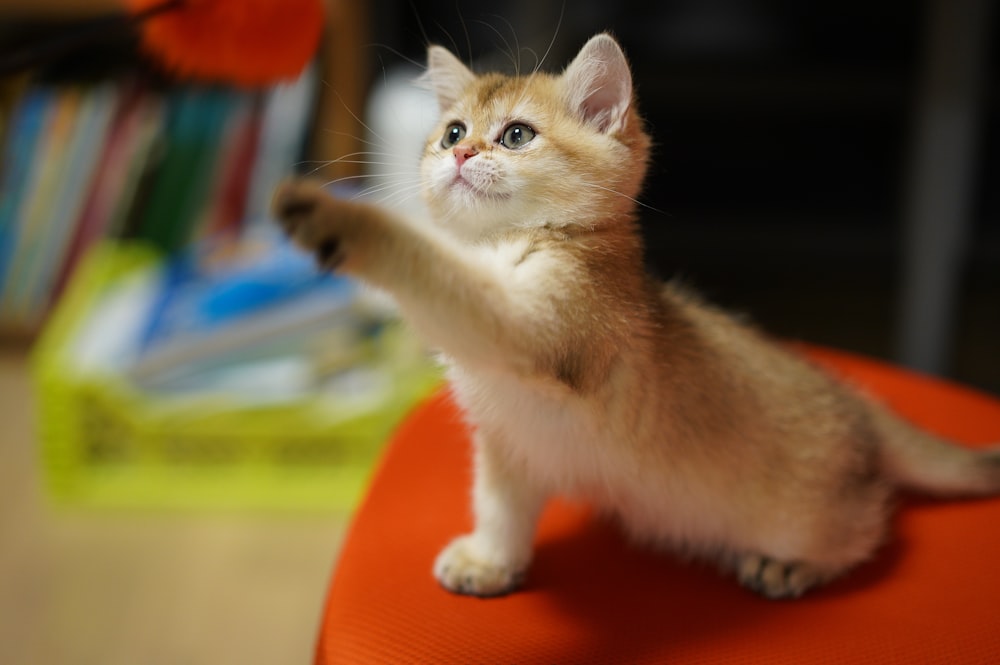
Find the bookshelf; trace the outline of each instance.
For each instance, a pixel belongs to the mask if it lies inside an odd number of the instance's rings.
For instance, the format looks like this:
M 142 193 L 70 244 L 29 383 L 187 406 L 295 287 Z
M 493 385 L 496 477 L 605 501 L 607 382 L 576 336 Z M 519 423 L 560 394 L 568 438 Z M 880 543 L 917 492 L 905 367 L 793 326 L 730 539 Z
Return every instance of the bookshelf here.
M 272 184 L 307 160 L 328 159 L 357 150 L 362 134 L 359 120 L 367 92 L 368 73 L 362 65 L 366 14 L 363 0 L 329 2 L 325 38 L 311 72 L 295 83 L 266 90 L 241 90 L 221 86 L 171 80 L 145 62 L 129 37 L 87 48 L 84 59 L 77 52 L 22 74 L 0 79 L 0 210 L 0 338 L 33 339 L 87 248 L 103 237 L 138 238 L 170 253 L 207 234 L 234 233 L 263 216 Z M 8 27 L 21 21 L 43 34 L 46 25 L 72 25 L 72 21 L 114 11 L 120 4 L 106 0 L 82 2 L 67 0 L 0 0 L 0 17 Z M 319 172 L 322 178 L 333 179 L 356 174 L 356 165 L 338 163 Z

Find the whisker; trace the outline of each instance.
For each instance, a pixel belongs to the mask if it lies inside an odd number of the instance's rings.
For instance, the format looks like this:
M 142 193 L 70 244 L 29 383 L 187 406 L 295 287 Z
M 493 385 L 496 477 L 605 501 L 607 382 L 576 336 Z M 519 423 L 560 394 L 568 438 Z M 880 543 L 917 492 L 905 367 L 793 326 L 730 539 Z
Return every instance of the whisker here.
M 379 205 L 393 205 L 415 194 L 419 194 L 421 189 L 420 185 L 399 190 L 384 197 L 378 200 Z
M 415 60 L 391 46 L 383 43 L 370 43 L 365 46 L 368 48 L 378 48 L 383 49 L 412 64 L 422 69 L 425 67 L 425 63 Z
M 377 198 L 374 197 L 384 193 L 378 192 L 367 194 L 363 197 L 354 197 L 357 199 L 359 198 L 374 205 L 390 207 L 399 203 L 416 194 L 416 190 L 411 190 L 404 192 L 392 191 Z
M 363 179 L 369 177 L 366 175 L 352 175 L 348 176 L 344 176 L 324 183 L 322 187 L 327 187 L 341 183 L 347 181 Z
M 460 54 L 460 50 L 454 38 L 444 27 L 440 22 L 436 21 L 435 20 L 435 24 L 440 30 L 448 39 L 451 43 L 453 48 L 452 51 L 453 53 Z
M 397 173 L 374 174 L 365 174 L 345 176 L 324 183 L 324 186 L 329 186 L 346 181 L 363 179 L 375 177 L 393 177 L 405 175 L 413 175 L 409 172 L 395 172 Z
M 413 17 L 416 21 L 418 27 L 422 36 L 425 46 L 429 46 L 431 42 L 422 20 L 421 21 L 420 12 L 415 5 L 414 0 L 409 0 L 408 4 L 409 4 Z
M 352 159 L 341 158 L 339 159 L 333 160 L 329 163 L 317 168 L 321 168 L 335 163 L 352 164 L 359 164 L 377 166 L 399 166 L 398 162 L 391 161 L 356 160 Z
M 517 56 L 517 61 L 515 64 L 515 75 L 520 77 L 520 72 L 521 54 L 522 48 L 519 43 L 516 30 L 511 22 L 505 17 L 501 15 L 493 14 L 496 18 L 504 22 L 510 31 L 513 39 Z
M 466 38 L 467 48 L 467 58 L 471 61 L 473 54 L 470 35 L 469 33 L 467 24 L 461 10 L 458 0 L 455 0 L 455 8 L 457 13 L 464 33 Z
M 361 120 L 349 107 L 337 91 L 333 90 L 334 93 L 338 100 L 344 108 L 361 127 L 362 127 L 385 144 L 388 145 L 388 142 L 368 125 Z
M 299 166 L 319 164 L 321 166 L 326 166 L 346 160 L 350 158 L 367 155 L 370 155 L 384 157 L 394 157 L 394 153 L 389 153 L 365 151 L 359 151 L 357 152 L 349 153 L 338 158 L 330 160 L 303 160 L 294 164 L 294 166 Z
M 607 187 L 591 182 L 581 180 L 577 181 L 582 184 L 611 193 L 629 200 L 651 211 L 661 214 L 666 214 L 665 212 L 627 195 L 612 188 Z
M 398 186 L 410 188 L 411 187 L 418 187 L 422 184 L 418 177 L 413 176 L 413 174 L 409 174 L 411 179 L 404 181 L 396 181 L 372 184 L 358 192 L 359 195 L 367 195 L 380 192 L 393 187 Z
M 360 198 L 369 197 L 390 190 L 394 193 L 401 191 L 409 192 L 416 191 L 421 187 L 421 183 L 411 183 L 404 185 L 401 183 L 391 182 L 368 187 L 358 192 L 355 196 Z
M 527 52 L 533 56 L 537 64 L 540 60 L 538 54 L 533 48 L 529 46 L 524 46 L 526 47 L 522 47 L 522 50 Z
M 542 57 L 538 62 L 532 74 L 536 73 L 540 68 L 548 56 L 552 49 L 561 28 L 561 24 L 563 20 L 566 6 L 566 0 L 563 0 L 560 7 L 560 12 L 555 29 L 554 33 Z
M 372 147 L 382 148 L 387 146 L 361 138 L 347 132 L 330 130 L 322 130 L 330 135 L 347 137 Z
M 516 73 L 518 69 L 517 60 L 510 44 L 501 32 L 494 26 L 488 22 L 483 20 L 477 20 L 476 22 L 490 29 L 495 34 L 496 34 L 503 43 L 504 48 L 506 49 L 505 54 L 510 61 Z

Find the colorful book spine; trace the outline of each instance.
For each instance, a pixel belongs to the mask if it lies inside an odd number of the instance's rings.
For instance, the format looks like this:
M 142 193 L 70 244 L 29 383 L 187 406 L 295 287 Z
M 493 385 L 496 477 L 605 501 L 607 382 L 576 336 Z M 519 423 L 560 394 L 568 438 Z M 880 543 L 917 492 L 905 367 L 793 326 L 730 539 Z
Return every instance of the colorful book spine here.
M 296 157 L 283 153 L 275 160 L 273 140 L 261 138 L 273 123 L 274 100 L 285 96 L 255 94 L 221 88 L 185 86 L 164 90 L 152 89 L 148 81 L 133 79 L 96 85 L 30 86 L 4 107 L 6 125 L 0 146 L 0 331 L 38 328 L 58 293 L 64 289 L 86 249 L 107 235 L 142 239 L 169 253 L 180 251 L 196 238 L 221 234 L 234 235 L 242 232 L 248 211 L 255 210 L 261 171 L 268 163 L 286 172 L 293 170 Z M 284 148 L 302 142 L 306 121 L 282 124 Z
M 80 90 L 74 87 L 60 89 L 55 99 L 52 117 L 32 159 L 31 169 L 23 196 L 24 200 L 15 221 L 17 228 L 17 237 L 13 247 L 8 271 L 0 298 L 0 317 L 17 325 L 27 325 L 21 306 L 23 295 L 28 289 L 27 281 L 32 262 L 36 257 L 39 243 L 44 242 L 44 229 L 60 187 L 64 164 L 64 148 L 71 140 L 81 100 Z
M 49 304 L 49 295 L 54 287 L 60 268 L 65 261 L 77 221 L 98 173 L 97 167 L 119 99 L 119 86 L 104 84 L 85 91 L 70 142 L 65 149 L 64 166 L 60 177 L 61 185 L 49 214 L 44 231 L 26 275 L 26 288 L 20 303 L 15 303 L 29 323 L 39 323 Z
M 11 117 L 8 138 L 3 151 L 2 178 L 0 182 L 0 295 L 3 291 L 20 234 L 20 212 L 26 201 L 25 192 L 33 188 L 33 182 L 41 175 L 41 165 L 35 159 L 38 152 L 37 146 L 44 140 L 52 114 L 54 91 L 48 88 L 34 88 L 29 90 L 16 106 Z
M 79 217 L 76 221 L 71 240 L 57 278 L 49 295 L 50 300 L 61 294 L 87 249 L 100 239 L 118 232 L 121 220 L 133 199 L 138 175 L 142 173 L 155 135 L 161 130 L 163 119 L 163 104 L 160 95 L 151 93 L 140 81 L 124 85 L 120 103 L 112 120 L 100 159 L 94 168 L 95 177 Z
M 262 112 L 262 104 L 260 98 L 250 98 L 235 106 L 226 128 L 226 132 L 220 150 L 216 171 L 203 222 L 199 225 L 201 235 L 212 236 L 222 234 L 235 235 L 240 232 L 245 218 L 251 173 L 258 151 Z
M 225 125 L 236 99 L 236 93 L 214 89 L 185 91 L 172 100 L 166 132 L 166 153 L 154 183 L 138 232 L 139 237 L 149 241 L 164 251 L 170 253 L 181 250 L 194 236 L 196 224 L 200 219 L 210 191 Z

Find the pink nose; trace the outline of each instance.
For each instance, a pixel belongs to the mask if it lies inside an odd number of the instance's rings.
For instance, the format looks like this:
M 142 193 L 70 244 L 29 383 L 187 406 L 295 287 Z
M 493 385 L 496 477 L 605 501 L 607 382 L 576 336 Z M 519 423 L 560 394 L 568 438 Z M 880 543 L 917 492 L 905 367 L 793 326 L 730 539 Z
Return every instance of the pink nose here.
M 470 158 L 478 154 L 478 150 L 474 147 L 470 145 L 458 145 L 453 148 L 453 153 L 459 168 Z

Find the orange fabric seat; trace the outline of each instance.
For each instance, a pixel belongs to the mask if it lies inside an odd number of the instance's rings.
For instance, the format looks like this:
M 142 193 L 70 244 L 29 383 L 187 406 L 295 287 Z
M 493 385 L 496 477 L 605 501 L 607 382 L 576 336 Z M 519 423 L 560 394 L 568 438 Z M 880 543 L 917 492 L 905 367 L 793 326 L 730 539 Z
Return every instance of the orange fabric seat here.
M 767 601 L 707 566 L 632 547 L 611 524 L 592 517 L 584 507 L 556 501 L 545 510 L 537 533 L 535 559 L 523 589 L 507 597 L 486 600 L 452 595 L 439 587 L 430 572 L 435 555 L 453 537 L 470 529 L 471 460 L 465 425 L 443 392 L 413 412 L 394 437 L 350 530 L 329 590 L 316 653 L 317 664 L 484 663 L 796 663 L 1000 663 L 1000 499 L 947 502 L 905 498 L 895 519 L 893 537 L 876 558 L 835 583 L 793 601 Z M 869 391 L 918 424 L 973 446 L 1000 441 L 1000 401 L 980 393 L 841 352 L 808 348 L 815 361 Z

